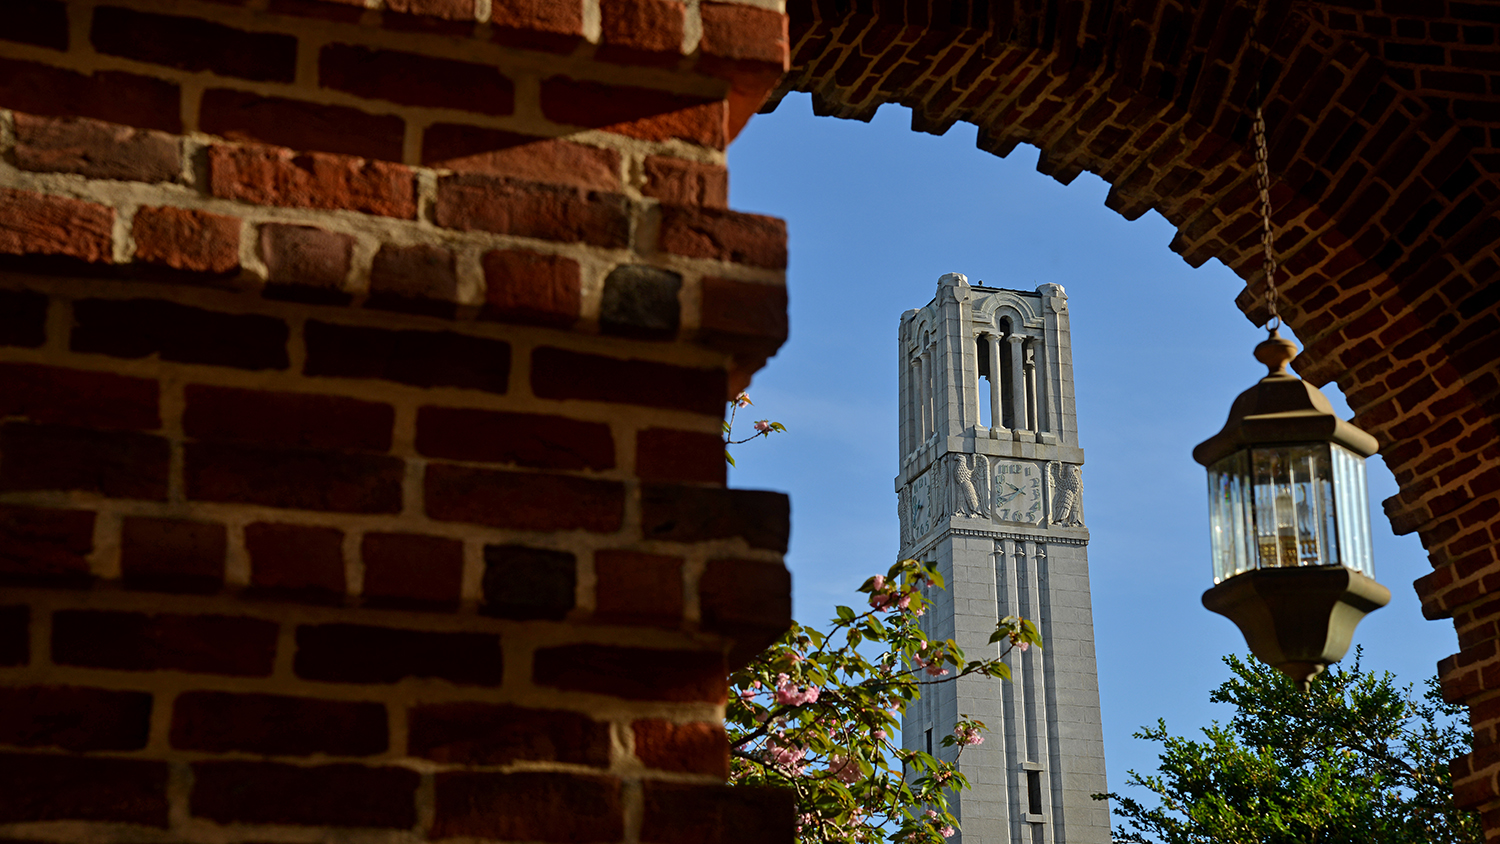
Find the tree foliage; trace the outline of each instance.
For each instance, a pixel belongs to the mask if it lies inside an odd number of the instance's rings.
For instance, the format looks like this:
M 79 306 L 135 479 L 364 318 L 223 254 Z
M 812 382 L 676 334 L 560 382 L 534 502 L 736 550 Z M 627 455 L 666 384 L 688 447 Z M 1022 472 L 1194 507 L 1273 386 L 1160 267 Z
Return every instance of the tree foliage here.
M 1114 811 L 1126 824 L 1115 832 L 1115 841 L 1145 844 L 1407 844 L 1478 844 L 1484 840 L 1477 814 L 1454 807 L 1447 762 L 1470 749 L 1471 737 L 1458 718 L 1463 708 L 1444 702 L 1432 678 L 1421 695 L 1397 685 L 1393 675 L 1362 670 L 1358 651 L 1351 667 L 1334 667 L 1313 681 L 1310 691 L 1303 695 L 1281 673 L 1251 658 L 1225 657 L 1234 675 L 1211 694 L 1211 701 L 1231 704 L 1237 712 L 1227 725 L 1216 723 L 1202 730 L 1202 740 L 1171 735 L 1163 721 L 1134 735 L 1163 745 L 1158 772 L 1147 777 L 1130 770 L 1128 785 L 1151 792 L 1155 806 L 1116 793 L 1094 797 L 1114 801 Z
M 796 623 L 780 640 L 731 677 L 732 691 L 725 717 L 731 748 L 731 783 L 780 786 L 796 790 L 800 842 L 942 842 L 958 824 L 949 809 L 949 796 L 969 786 L 956 765 L 964 747 L 982 742 L 983 723 L 964 717 L 941 745 L 958 749 L 948 761 L 919 750 L 905 750 L 893 743 L 903 712 L 928 688 L 969 676 L 1009 678 L 1005 654 L 1041 644 L 1034 624 L 1015 617 L 1003 618 L 990 639 L 989 656 L 970 660 L 954 641 L 928 638 L 917 621 L 927 608 L 923 587 L 942 589 L 943 581 L 935 568 L 907 559 L 863 584 L 870 609 L 860 611 L 841 605 L 825 632 Z

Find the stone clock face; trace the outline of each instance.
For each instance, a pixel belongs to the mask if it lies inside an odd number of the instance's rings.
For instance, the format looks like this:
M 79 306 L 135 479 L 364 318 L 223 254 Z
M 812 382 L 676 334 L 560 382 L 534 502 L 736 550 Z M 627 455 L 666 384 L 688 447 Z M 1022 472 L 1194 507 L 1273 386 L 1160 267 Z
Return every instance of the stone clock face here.
M 1032 524 L 1040 523 L 1042 519 L 1042 499 L 1043 489 L 1040 466 L 1025 462 L 1000 460 L 996 462 L 993 473 L 994 511 L 996 520 Z

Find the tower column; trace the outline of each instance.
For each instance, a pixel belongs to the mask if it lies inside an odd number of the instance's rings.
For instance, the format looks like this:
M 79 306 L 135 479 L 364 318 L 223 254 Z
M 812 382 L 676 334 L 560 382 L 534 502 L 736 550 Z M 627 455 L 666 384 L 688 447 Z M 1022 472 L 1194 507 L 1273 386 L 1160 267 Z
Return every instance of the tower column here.
M 1000 344 L 1002 338 L 996 333 L 986 334 L 989 358 L 991 423 L 991 438 L 998 438 L 998 433 L 1006 430 L 1004 425 L 1002 403 L 1002 388 Z
M 1034 436 L 1027 428 L 1027 415 L 1026 383 L 1023 357 L 1025 337 L 1013 332 L 1007 339 L 1011 346 L 1011 399 L 1013 412 L 1014 428 L 1018 439 L 1026 440 Z

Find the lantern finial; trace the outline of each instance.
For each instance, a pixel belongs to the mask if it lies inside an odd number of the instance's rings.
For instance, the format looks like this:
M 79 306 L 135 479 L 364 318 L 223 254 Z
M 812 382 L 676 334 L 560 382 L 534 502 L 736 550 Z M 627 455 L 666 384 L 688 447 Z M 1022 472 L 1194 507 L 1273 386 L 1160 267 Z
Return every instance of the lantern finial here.
M 1280 337 L 1275 327 L 1269 329 L 1268 339 L 1257 345 L 1254 351 L 1255 358 L 1268 367 L 1270 375 L 1287 374 L 1286 367 L 1298 354 L 1297 346 L 1292 342 Z

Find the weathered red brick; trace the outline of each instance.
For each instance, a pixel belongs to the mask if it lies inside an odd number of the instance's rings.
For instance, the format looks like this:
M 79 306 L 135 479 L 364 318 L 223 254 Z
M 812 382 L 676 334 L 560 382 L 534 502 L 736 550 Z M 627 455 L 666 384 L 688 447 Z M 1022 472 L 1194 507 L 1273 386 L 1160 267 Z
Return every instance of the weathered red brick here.
M 403 14 L 420 15 L 451 19 L 473 20 L 475 16 L 475 0 L 386 0 L 387 9 Z
M 125 432 L 107 432 L 68 427 L 7 423 L 0 428 L 0 490 L 11 491 L 39 490 L 72 490 L 116 498 L 166 500 L 170 448 L 166 440 L 148 435 Z
M 25 666 L 30 660 L 30 608 L 24 605 L 0 606 L 0 666 Z
M 451 250 L 432 244 L 418 244 L 407 246 L 383 244 L 374 257 L 369 277 L 370 298 L 366 306 L 430 313 L 434 315 L 450 315 L 458 295 L 458 285 L 455 256 Z
M 726 167 L 696 162 L 669 156 L 647 156 L 643 170 L 646 180 L 641 189 L 642 193 L 667 203 L 683 205 L 696 205 L 720 208 L 726 207 L 728 200 L 728 171 Z
M 571 552 L 508 544 L 486 546 L 484 550 L 485 570 L 482 582 L 484 601 L 480 611 L 487 615 L 513 619 L 564 619 L 576 605 L 577 559 Z
M 291 150 L 260 146 L 231 146 L 213 145 L 208 152 L 210 191 L 215 197 L 263 205 L 354 211 L 404 219 L 415 219 L 417 206 L 415 177 L 409 168 L 396 164 L 317 152 L 298 154 Z
M 567 185 L 585 190 L 617 192 L 621 189 L 621 161 L 618 151 L 552 138 L 545 138 L 468 125 L 437 123 L 428 127 L 424 132 L 422 158 L 424 165 L 447 168 L 458 171 L 484 173 L 532 182 Z
M 327 44 L 319 52 L 319 85 L 366 98 L 417 106 L 463 110 L 496 116 L 514 113 L 514 84 L 493 65 L 477 64 L 390 50 L 380 50 L 344 44 Z
M 705 774 L 727 779 L 729 771 L 729 748 L 724 728 L 719 724 L 700 722 L 682 724 L 660 719 L 642 719 L 632 723 L 636 757 L 649 768 L 684 773 Z
M 642 484 L 642 533 L 646 538 L 682 542 L 697 542 L 741 536 L 751 547 L 785 552 L 789 535 L 789 500 L 784 494 L 755 490 L 724 489 L 660 484 Z
M 542 648 L 536 651 L 533 663 L 533 683 L 569 691 L 596 693 L 631 700 L 722 703 L 727 693 L 727 674 L 723 655 L 718 652 L 669 650 L 579 644 Z
M 244 527 L 244 544 L 251 561 L 251 585 L 256 589 L 318 601 L 326 601 L 345 593 L 346 583 L 342 546 L 344 533 L 338 528 L 256 522 Z
M 293 669 L 300 678 L 341 683 L 393 683 L 408 677 L 433 678 L 463 685 L 498 686 L 503 678 L 501 639 L 495 634 L 460 632 L 436 632 L 346 624 L 300 625 L 296 632 L 297 650 Z
M 610 426 L 606 423 L 575 420 L 567 417 L 474 409 L 425 406 L 418 410 L 415 446 L 419 454 L 429 457 L 480 462 L 513 464 L 535 468 L 603 470 L 615 467 L 614 441 Z
M 596 599 L 595 617 L 601 621 L 624 624 L 675 627 L 682 623 L 683 607 L 683 558 L 679 557 L 620 550 L 595 551 Z
M 127 516 L 122 523 L 120 558 L 123 581 L 128 587 L 163 591 L 207 593 L 217 591 L 223 584 L 227 537 L 224 525 L 183 520 Z
M 435 777 L 435 814 L 431 835 L 436 838 L 459 837 L 504 841 L 590 842 L 618 841 L 624 834 L 623 804 L 619 780 L 602 776 L 531 771 L 511 774 L 458 772 L 439 773 Z
M 391 605 L 430 605 L 453 606 L 459 601 L 463 566 L 463 541 L 456 539 L 415 534 L 371 532 L 362 537 L 361 552 L 365 571 L 363 593 L 367 603 Z
M 148 430 L 160 427 L 157 382 L 153 380 L 34 364 L 0 363 L 0 416 L 20 416 L 36 422 L 95 428 Z
M 665 429 L 652 428 L 639 431 L 636 440 L 636 475 L 644 480 L 672 481 L 725 484 L 726 476 L 723 441 L 716 434 Z
M 385 380 L 422 387 L 450 386 L 503 394 L 508 389 L 510 366 L 510 346 L 507 342 L 449 332 L 401 331 L 340 325 L 311 320 L 305 326 L 307 354 L 304 370 L 305 375 Z
M 645 264 L 621 264 L 610 270 L 604 281 L 598 317 L 600 332 L 607 335 L 656 340 L 675 339 L 681 323 L 681 298 L 682 278 L 680 273 Z
M 115 71 L 101 71 L 86 75 L 44 64 L 0 58 L 0 106 L 36 115 L 63 117 L 85 117 L 179 134 L 182 130 L 179 86 L 173 83 L 151 77 Z
M 663 205 L 659 241 L 661 249 L 676 254 L 773 269 L 785 269 L 787 260 L 785 222 L 777 218 L 718 209 L 687 206 Z
M 166 207 L 143 207 L 137 211 L 132 224 L 132 234 L 136 242 L 135 259 L 140 262 L 162 265 L 177 270 L 218 274 L 235 273 L 239 268 L 239 249 L 241 221 L 237 218 L 195 210 Z
M 644 800 L 641 840 L 650 844 L 747 844 L 760 841 L 786 841 L 795 839 L 795 794 L 791 789 L 679 783 L 649 780 L 643 782 Z
M 0 291 L 0 346 L 11 346 L 33 348 L 43 345 L 46 340 L 46 324 L 49 301 L 46 296 L 32 291 Z
M 583 40 L 584 32 L 583 0 L 509 0 L 492 8 L 491 19 L 494 41 L 505 45 L 557 52 L 568 52 Z
M 476 0 L 386 0 L 386 11 L 381 18 L 382 27 L 404 31 L 433 33 L 461 37 L 470 37 L 474 32 L 476 13 Z
M 92 552 L 95 515 L 92 511 L 37 508 L 12 505 L 0 505 L 0 581 L 12 583 L 85 586 L 92 579 L 87 555 Z
M 698 340 L 714 348 L 731 352 L 743 352 L 767 356 L 774 354 L 788 337 L 787 297 L 785 285 L 753 283 L 715 277 L 703 277 Z
M 264 755 L 301 756 L 323 753 L 334 756 L 366 756 L 381 753 L 388 748 L 386 707 L 381 703 L 326 700 L 279 695 L 200 691 L 180 693 L 175 700 L 170 738 L 173 748 L 221 753 L 240 751 Z
M 236 77 L 258 81 L 291 83 L 295 78 L 297 45 L 296 37 L 276 33 L 248 32 L 194 18 L 144 13 L 126 9 L 104 6 L 94 10 L 90 39 L 96 52 L 189 71 L 209 71 L 218 75 Z
M 311 826 L 376 827 L 406 829 L 416 825 L 415 793 L 419 780 L 418 773 L 407 768 L 366 766 L 347 764 L 298 766 L 259 762 L 216 762 L 194 762 L 190 810 L 193 816 L 223 823 L 289 824 Z
M 409 755 L 447 764 L 469 765 L 507 765 L 516 761 L 557 762 L 605 767 L 610 763 L 610 726 L 577 712 L 532 709 L 502 704 L 459 702 L 413 706 L 407 713 Z
M 320 393 L 295 393 L 193 384 L 184 389 L 186 404 L 182 419 L 183 431 L 189 437 L 206 440 L 298 448 L 337 449 L 383 452 L 390 451 L 395 412 L 389 404 Z
M 267 268 L 267 284 L 287 290 L 281 297 L 319 302 L 345 302 L 349 297 L 342 291 L 349 271 L 355 241 L 353 236 L 310 226 L 282 224 L 265 224 L 259 228 L 259 253 Z M 304 293 L 291 292 L 296 289 L 304 289 Z
M 686 5 L 678 0 L 617 0 L 601 7 L 601 42 L 600 57 L 605 60 L 626 61 L 630 60 L 647 61 L 650 53 L 681 54 L 686 20 Z
M 433 212 L 435 222 L 443 227 L 467 231 L 482 231 L 569 243 L 580 242 L 607 248 L 625 248 L 629 246 L 630 208 L 628 199 L 620 194 L 595 192 L 567 186 L 524 181 L 478 173 L 461 173 L 440 178 Z
M 540 254 L 522 250 L 498 250 L 484 253 L 482 263 L 486 285 L 486 302 L 484 316 L 502 321 L 544 325 L 564 328 L 572 326 L 578 318 L 581 305 L 581 281 L 579 264 L 574 259 L 561 256 Z
M 119 691 L 67 686 L 0 687 L 0 708 L 7 716 L 0 720 L 0 744 L 23 747 L 53 747 L 75 752 L 140 750 L 146 746 L 149 730 L 153 696 L 146 692 Z
M 16 255 L 58 255 L 95 263 L 111 262 L 112 252 L 114 210 L 98 204 L 64 197 L 42 195 L 28 191 L 0 188 L 0 253 Z M 3 78 L 3 61 L 0 61 L 0 78 Z
M 397 458 L 323 451 L 272 449 L 246 445 L 199 442 L 185 445 L 184 480 L 188 500 L 232 502 L 296 509 L 358 513 L 400 513 L 405 462 Z
M 52 118 L 16 113 L 14 117 L 15 144 L 12 153 L 17 167 L 31 171 L 76 173 L 90 178 L 158 182 L 178 181 L 182 167 L 178 141 L 170 135 L 82 118 Z
M 53 663 L 129 671 L 167 670 L 236 676 L 270 676 L 274 661 L 278 631 L 277 623 L 255 618 L 215 615 L 149 614 L 130 612 L 78 610 L 59 610 L 53 614 L 51 652 Z
M 679 139 L 717 149 L 723 149 L 727 142 L 727 110 L 724 101 L 684 95 L 654 89 L 612 85 L 555 76 L 542 80 L 541 105 L 544 116 L 557 123 L 588 128 L 596 128 L 645 140 L 660 141 Z
M 726 372 L 718 369 L 696 369 L 649 361 L 620 359 L 543 346 L 532 350 L 531 388 L 539 398 L 564 400 L 569 399 L 630 404 L 711 415 L 721 415 L 725 394 Z
M 731 667 L 736 668 L 782 635 L 791 623 L 791 576 L 785 565 L 779 562 L 735 559 L 714 559 L 708 561 L 699 582 L 700 621 L 702 629 L 731 636 L 735 641 L 729 655 Z
M 760 62 L 785 67 L 789 57 L 788 23 L 787 16 L 774 11 L 738 3 L 713 2 L 708 0 L 699 6 L 703 30 L 699 48 L 705 55 L 737 61 Z
M 87 299 L 74 302 L 70 349 L 75 352 L 103 354 L 123 358 L 144 358 L 154 354 L 167 361 L 205 364 L 253 370 L 286 368 L 289 329 L 281 319 L 255 314 L 225 314 L 158 300 L 140 299 Z
M 66 50 L 70 39 L 66 4 L 57 0 L 14 0 L 0 7 L 0 39 L 39 46 L 57 50 Z
M 301 150 L 326 152 L 394 162 L 402 161 L 404 122 L 399 116 L 373 115 L 356 108 L 318 104 L 276 97 L 263 97 L 243 91 L 215 88 L 203 92 L 200 108 L 199 129 L 235 141 L 261 143 Z
M 112 821 L 166 828 L 168 809 L 166 791 L 168 764 L 161 761 L 38 754 L 0 753 L 0 822 L 11 823 L 33 821 Z
M 598 533 L 610 533 L 621 529 L 624 520 L 625 489 L 621 482 L 535 473 L 505 472 L 434 463 L 427 466 L 424 483 L 425 510 L 429 518 L 522 530 L 548 531 L 581 530 Z

